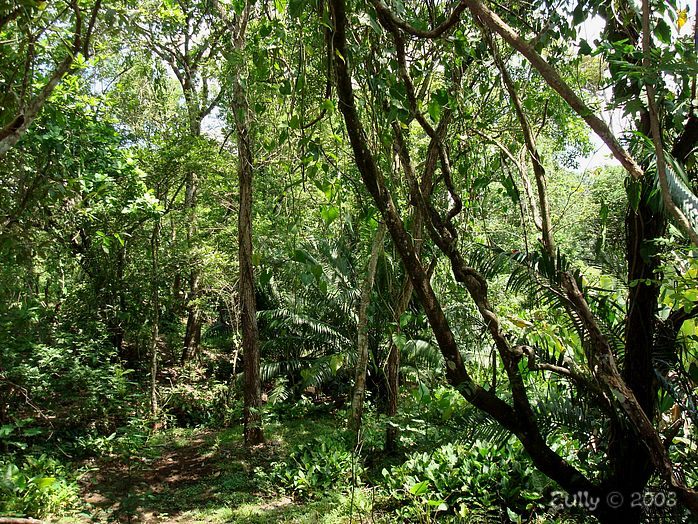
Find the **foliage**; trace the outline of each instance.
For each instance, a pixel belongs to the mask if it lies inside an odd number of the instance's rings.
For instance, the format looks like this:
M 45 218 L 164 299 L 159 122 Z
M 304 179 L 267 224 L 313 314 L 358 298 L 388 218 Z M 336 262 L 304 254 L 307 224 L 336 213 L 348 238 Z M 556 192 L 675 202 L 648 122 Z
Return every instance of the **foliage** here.
M 41 517 L 65 511 L 76 506 L 79 501 L 79 491 L 75 473 L 68 470 L 64 464 L 44 454 L 37 456 L 27 455 L 20 461 L 15 462 L 12 455 L 0 460 L 0 515 L 28 515 L 34 517 Z
M 665 152 L 690 205 L 698 181 L 697 47 L 692 29 L 697 15 L 686 1 L 484 2 L 511 30 L 495 30 L 470 2 L 373 1 L 20 0 L 0 3 L 0 431 L 3 513 L 57 517 L 77 502 L 76 476 L 85 462 L 131 474 L 166 470 L 180 443 L 207 475 L 210 458 L 218 468 L 209 482 L 148 494 L 119 492 L 129 520 L 154 499 L 158 511 L 167 512 L 166 495 L 184 495 L 177 511 L 196 502 L 208 520 L 207 492 L 218 506 L 212 520 L 272 521 L 292 500 L 351 522 L 356 499 L 363 517 L 377 507 L 366 495 L 370 488 L 384 498 L 382 518 L 427 521 L 443 518 L 502 521 L 544 519 L 542 504 L 552 486 L 532 466 L 573 485 L 583 476 L 595 489 L 638 492 L 671 479 L 695 486 L 698 388 L 698 258 L 664 208 L 644 86 L 654 85 Z M 355 372 L 360 284 L 379 221 L 389 228 L 367 310 L 369 358 L 362 434 L 350 443 L 342 429 Z M 244 261 L 253 268 L 262 378 L 246 385 L 242 326 L 251 324 L 237 290 Z M 246 398 L 259 390 L 264 401 L 257 411 L 273 436 L 267 446 L 242 450 L 238 436 Z M 652 420 L 642 435 L 603 379 L 602 363 L 611 362 Z M 239 254 L 239 170 L 249 167 L 254 174 L 252 205 L 253 255 L 242 261 Z M 602 152 L 587 123 L 614 120 L 612 146 L 624 147 L 645 174 L 636 181 Z M 664 442 L 679 474 L 666 475 L 647 456 L 646 443 Z M 519 53 L 523 44 L 534 48 L 551 69 Z M 551 244 L 542 230 L 545 212 L 551 220 Z M 647 511 L 615 520 L 654 519 Z M 643 28 L 643 4 L 648 6 L 649 31 Z M 579 97 L 559 96 L 562 83 Z M 346 7 L 346 32 L 336 13 Z M 646 58 L 642 35 L 652 36 Z M 269 491 L 258 497 L 256 481 Z
M 453 514 L 464 519 L 472 513 L 485 515 L 489 514 L 489 518 L 507 519 L 511 512 L 526 519 L 541 511 L 544 503 L 544 493 L 551 484 L 536 472 L 518 445 L 510 444 L 497 448 L 487 442 L 478 441 L 471 445 L 456 443 L 448 443 L 430 452 L 414 453 L 403 464 L 382 470 L 388 503 L 401 506 L 398 512 L 403 518 L 417 517 L 430 508 L 433 514 Z
M 52 344 L 43 344 L 27 341 L 24 336 L 6 338 L 6 343 L 0 351 L 0 355 L 7 368 L 0 375 L 0 380 L 5 381 L 10 392 L 7 398 L 16 413 L 28 412 L 32 416 L 50 417 L 55 423 L 55 429 L 62 431 L 111 431 L 124 422 L 131 409 L 130 402 L 134 399 L 128 371 L 116 360 L 113 346 L 104 338 L 64 333 L 54 337 Z M 31 401 L 41 399 L 41 409 L 34 405 Z
M 301 500 L 321 497 L 336 490 L 346 490 L 350 486 L 360 485 L 363 468 L 359 455 L 348 449 L 344 441 L 335 437 L 317 437 L 292 449 L 285 461 L 273 463 L 269 472 L 257 470 L 257 477 L 270 489 L 280 487 L 282 492 L 288 493 Z
M 229 422 L 230 386 L 207 375 L 204 369 L 193 365 L 184 369 L 169 385 L 162 388 L 161 393 L 163 399 L 162 409 L 165 416 L 173 418 L 176 426 L 181 427 L 188 427 L 202 425 L 210 425 L 219 426 Z

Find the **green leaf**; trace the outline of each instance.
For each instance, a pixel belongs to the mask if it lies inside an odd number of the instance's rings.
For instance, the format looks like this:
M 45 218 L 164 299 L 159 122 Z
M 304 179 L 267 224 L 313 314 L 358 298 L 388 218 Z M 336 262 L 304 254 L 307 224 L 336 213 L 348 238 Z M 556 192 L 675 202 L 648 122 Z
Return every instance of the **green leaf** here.
M 344 361 L 344 359 L 342 355 L 333 355 L 330 359 L 330 368 L 335 376 L 338 371 L 340 370 L 343 365 Z
M 305 0 L 290 0 L 288 5 L 288 9 L 289 15 L 293 18 L 299 18 L 303 11 L 303 7 L 305 6 L 306 2 Z
M 428 492 L 429 485 L 428 481 L 422 481 L 412 486 L 409 491 L 412 495 L 419 496 L 424 494 Z
M 398 349 L 403 349 L 403 348 L 407 342 L 407 339 L 405 335 L 401 333 L 393 333 L 392 338 L 392 340 L 395 345 Z
M 292 87 L 291 82 L 287 79 L 283 81 L 283 83 L 279 86 L 279 90 L 280 94 L 287 96 L 291 94 L 292 92 Z
M 521 521 L 521 516 L 509 508 L 507 506 L 507 514 L 511 522 L 518 523 L 522 522 Z
M 582 39 L 579 44 L 579 53 L 582 55 L 591 55 L 593 51 L 592 50 L 591 46 L 589 44 L 586 40 Z
M 265 268 L 260 271 L 259 278 L 259 282 L 261 286 L 266 286 L 270 282 L 272 277 L 272 273 L 269 269 Z
M 260 37 L 265 38 L 271 34 L 272 30 L 272 26 L 269 24 L 262 24 L 259 31 Z
M 321 216 L 326 225 L 329 226 L 332 222 L 338 218 L 339 214 L 339 209 L 335 206 L 328 206 L 321 210 Z
M 628 196 L 629 203 L 631 207 L 634 211 L 637 211 L 639 206 L 642 190 L 642 186 L 640 181 L 630 179 L 626 186 L 626 192 Z
M 413 391 L 413 395 L 416 400 L 420 403 L 427 404 L 430 402 L 431 398 L 430 389 L 422 382 L 420 382 L 417 388 Z
M 56 478 L 52 477 L 42 477 L 40 478 L 36 478 L 34 481 L 39 490 L 44 491 L 50 488 L 56 482 Z
M 437 122 L 439 118 L 441 111 L 441 107 L 438 102 L 434 101 L 436 100 L 431 100 L 428 105 L 428 112 L 431 118 L 434 122 Z
M 689 367 L 688 373 L 695 384 L 698 384 L 698 365 L 694 362 L 692 362 Z
M 580 1 L 573 11 L 573 19 L 572 21 L 574 26 L 581 24 L 587 16 L 587 10 L 585 7 L 585 2 Z
M 672 32 L 670 27 L 663 19 L 659 19 L 655 28 L 655 34 L 660 41 L 665 44 L 671 44 L 671 34 Z

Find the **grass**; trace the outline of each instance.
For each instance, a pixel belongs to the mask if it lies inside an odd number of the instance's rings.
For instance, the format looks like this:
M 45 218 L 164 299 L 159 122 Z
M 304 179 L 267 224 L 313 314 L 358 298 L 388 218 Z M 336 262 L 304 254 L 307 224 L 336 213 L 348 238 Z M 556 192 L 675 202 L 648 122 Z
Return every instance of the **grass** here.
M 243 444 L 242 428 L 238 426 L 216 430 L 205 428 L 176 428 L 162 431 L 150 437 L 142 447 L 131 450 L 115 459 L 99 461 L 82 480 L 84 507 L 80 513 L 64 518 L 59 522 L 101 522 L 194 523 L 198 522 L 223 523 L 229 522 L 252 523 L 282 522 L 289 523 L 347 523 L 370 507 L 370 492 L 364 489 L 355 490 L 353 502 L 349 492 L 328 493 L 320 499 L 297 503 L 283 494 L 260 492 L 255 476 L 256 468 L 267 469 L 272 461 L 282 461 L 292 447 L 324 434 L 335 433 L 342 423 L 337 417 L 326 413 L 269 422 L 265 427 L 267 445 L 248 450 Z
M 375 497 L 370 485 L 380 483 L 380 471 L 392 461 L 400 462 L 398 457 L 379 456 L 379 460 L 365 461 L 367 470 L 363 480 L 369 480 L 368 484 L 353 489 L 348 481 L 326 488 L 324 493 L 313 492 L 309 499 L 295 500 L 277 485 L 269 485 L 268 480 L 279 481 L 259 472 L 270 473 L 274 463 L 289 463 L 291 451 L 308 442 L 313 446 L 317 438 L 327 441 L 338 438 L 345 421 L 344 414 L 312 409 L 301 413 L 282 413 L 265 423 L 267 444 L 249 449 L 243 445 L 242 427 L 220 428 L 175 428 L 161 431 L 129 449 L 123 450 L 114 457 L 98 461 L 81 482 L 84 505 L 79 512 L 58 521 L 64 524 L 86 524 L 90 522 L 135 522 L 151 524 L 224 523 L 267 524 L 272 522 L 306 524 L 343 524 L 365 522 L 384 524 L 397 521 L 396 506 L 387 507 L 378 490 Z M 458 522 L 494 522 L 487 512 L 474 509 L 467 519 Z M 375 441 L 382 431 L 376 421 L 368 417 L 366 430 Z M 535 522 L 563 522 L 543 517 Z M 433 521 L 433 515 L 425 515 L 427 520 L 417 520 L 427 522 Z M 430 438 L 431 450 L 437 444 Z M 367 457 L 375 456 L 364 448 Z

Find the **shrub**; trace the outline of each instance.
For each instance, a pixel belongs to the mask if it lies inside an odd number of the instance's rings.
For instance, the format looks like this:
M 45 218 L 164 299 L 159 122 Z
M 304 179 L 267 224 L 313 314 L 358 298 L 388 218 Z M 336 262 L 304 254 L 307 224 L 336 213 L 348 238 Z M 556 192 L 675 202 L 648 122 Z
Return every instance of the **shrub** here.
M 486 513 L 503 521 L 516 515 L 532 515 L 542 507 L 542 491 L 545 486 L 543 478 L 534 470 L 519 444 L 509 444 L 500 448 L 478 441 L 472 446 L 461 443 L 444 445 L 429 453 L 414 453 L 402 464 L 383 471 L 383 484 L 389 505 L 403 506 L 397 511 L 405 518 L 422 518 L 429 513 L 448 513 L 461 517 L 466 517 L 474 512 L 479 514 Z
M 363 467 L 359 458 L 346 448 L 345 444 L 341 441 L 329 438 L 316 438 L 294 448 L 289 455 L 286 461 L 272 463 L 270 473 L 257 470 L 257 475 L 261 482 L 269 488 L 276 488 L 281 487 L 283 492 L 288 493 L 299 499 L 306 499 L 321 496 L 331 491 L 336 491 L 336 486 L 347 486 L 358 484 L 360 477 L 363 473 Z
M 39 456 L 26 456 L 19 467 L 11 458 L 0 460 L 0 514 L 7 515 L 26 515 L 34 517 L 42 517 L 49 514 L 56 514 L 71 508 L 75 506 L 79 500 L 79 489 L 75 478 L 69 474 L 62 463 L 43 454 Z
M 39 344 L 22 341 L 10 342 L 0 348 L 0 359 L 4 364 L 4 370 L 0 372 L 0 381 L 12 385 L 8 399 L 10 413 L 20 414 L 30 408 L 27 399 L 32 399 L 39 410 L 54 414 L 58 430 L 64 430 L 68 432 L 89 430 L 112 431 L 124 420 L 130 409 L 129 386 L 129 370 L 125 370 L 118 361 L 114 348 L 106 338 L 94 339 L 81 335 L 64 333 L 55 337 L 51 344 Z
M 229 388 L 227 384 L 207 376 L 204 368 L 192 365 L 183 368 L 176 380 L 169 385 L 161 388 L 163 403 L 162 408 L 164 413 L 174 418 L 178 426 L 189 427 L 204 425 L 221 425 L 228 421 L 228 400 Z

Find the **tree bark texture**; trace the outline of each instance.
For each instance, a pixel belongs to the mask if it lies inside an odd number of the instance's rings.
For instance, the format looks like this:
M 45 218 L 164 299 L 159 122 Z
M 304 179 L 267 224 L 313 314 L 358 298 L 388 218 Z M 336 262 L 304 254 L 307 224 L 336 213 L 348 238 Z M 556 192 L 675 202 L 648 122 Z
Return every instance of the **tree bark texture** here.
M 161 220 L 158 216 L 151 237 L 151 251 L 152 273 L 151 279 L 152 291 L 151 301 L 152 313 L 151 341 L 150 354 L 150 390 L 151 416 L 157 416 L 159 408 L 157 384 L 158 362 L 158 348 L 160 316 L 159 281 L 159 247 L 161 224 Z
M 378 260 L 383 250 L 383 244 L 386 231 L 385 225 L 381 223 L 378 227 L 373 240 L 371 251 L 360 293 L 360 301 L 358 311 L 357 336 L 357 358 L 349 424 L 351 430 L 356 433 L 358 439 L 360 434 L 366 386 L 366 380 L 369 355 L 368 324 L 368 313 Z
M 253 253 L 252 234 L 252 197 L 254 164 L 249 125 L 249 109 L 244 88 L 237 72 L 234 80 L 232 108 L 235 120 L 239 161 L 239 206 L 238 227 L 239 261 L 239 291 L 244 367 L 244 437 L 246 445 L 256 445 L 264 442 L 261 412 L 262 405 L 261 386 L 259 335 L 256 314 L 256 306 L 252 257 Z M 246 22 L 246 15 L 240 23 L 241 29 L 235 43 L 237 51 L 242 51 L 244 44 L 244 29 Z M 245 14 L 249 13 L 249 6 L 246 6 Z

